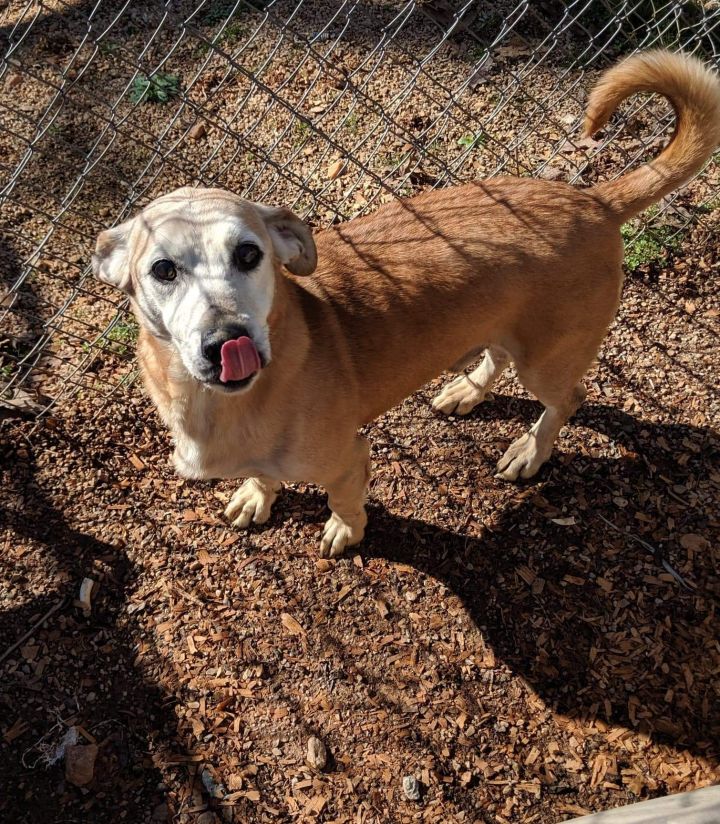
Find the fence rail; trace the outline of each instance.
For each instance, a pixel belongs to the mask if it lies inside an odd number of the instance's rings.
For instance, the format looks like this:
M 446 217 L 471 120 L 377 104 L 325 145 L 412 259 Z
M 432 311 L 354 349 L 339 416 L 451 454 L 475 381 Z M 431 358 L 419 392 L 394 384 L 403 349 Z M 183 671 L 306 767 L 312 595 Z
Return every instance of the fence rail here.
M 581 1 L 569 2 L 463 2 L 459 0 L 229 0 L 138 2 L 37 0 L 0 4 L 0 226 L 0 404 L 34 415 L 61 408 L 70 394 L 97 408 L 135 378 L 132 347 L 136 330 L 125 303 L 91 277 L 88 264 L 96 233 L 169 189 L 188 184 L 223 186 L 256 200 L 287 204 L 318 226 L 351 218 L 389 199 L 482 176 L 505 174 L 540 176 L 585 185 L 617 175 L 659 149 L 673 119 L 663 102 L 640 98 L 627 103 L 598 140 L 577 140 L 585 94 L 597 72 L 624 54 L 658 45 L 695 53 L 717 65 L 720 57 L 720 2 Z M 719 205 L 720 171 L 717 154 L 693 185 L 667 199 L 627 233 L 629 238 L 661 224 L 666 238 L 704 219 Z

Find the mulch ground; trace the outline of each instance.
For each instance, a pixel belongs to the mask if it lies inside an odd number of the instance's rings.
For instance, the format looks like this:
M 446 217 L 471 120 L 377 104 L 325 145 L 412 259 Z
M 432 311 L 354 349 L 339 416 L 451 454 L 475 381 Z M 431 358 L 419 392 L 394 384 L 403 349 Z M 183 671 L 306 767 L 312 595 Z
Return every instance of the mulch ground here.
M 666 269 L 646 267 L 628 279 L 620 315 L 588 381 L 589 399 L 561 436 L 555 455 L 536 481 L 514 486 L 493 478 L 494 463 L 510 441 L 533 421 L 540 408 L 507 376 L 494 397 L 465 419 L 440 419 L 428 406 L 437 385 L 428 387 L 369 427 L 374 466 L 367 539 L 347 557 L 331 563 L 317 558 L 317 534 L 327 513 L 322 493 L 300 486 L 284 490 L 269 526 L 237 534 L 219 516 L 233 483 L 184 483 L 168 467 L 169 444 L 148 401 L 134 392 L 97 412 L 90 403 L 64 407 L 31 432 L 32 424 L 5 420 L 2 439 L 2 650 L 31 632 L 0 664 L 0 817 L 7 821 L 348 822 L 549 822 L 719 781 L 719 556 L 718 254 L 711 237 L 698 229 Z M 67 779 L 67 759 L 56 751 L 71 727 L 80 747 L 98 746 L 90 783 L 80 788 Z M 319 737 L 328 751 L 324 769 L 306 764 L 308 738 Z M 406 800 L 401 779 L 408 774 L 419 780 L 421 800 Z M 83 578 L 95 581 L 90 611 L 77 601 Z
M 552 149 L 577 124 L 590 76 L 549 59 L 523 73 L 535 44 L 503 41 L 462 99 L 471 117 L 457 122 L 442 115 L 477 58 L 469 38 L 453 37 L 437 55 L 428 74 L 417 75 L 415 58 L 437 42 L 437 30 L 423 18 L 376 54 L 382 26 L 392 23 L 392 4 L 363 2 L 333 49 L 331 66 L 309 60 L 291 34 L 268 23 L 242 52 L 263 13 L 247 9 L 218 44 L 272 89 L 279 89 L 342 148 L 328 142 L 252 85 L 197 38 L 183 38 L 169 62 L 190 104 L 169 127 L 168 108 L 130 104 L 126 87 L 162 9 L 133 3 L 97 51 L 77 46 L 87 32 L 87 8 L 47 2 L 62 13 L 37 20 L 1 90 L 7 97 L 0 146 L 7 169 L 22 163 L 30 141 L 34 150 L 0 216 L 8 238 L 0 247 L 0 281 L 10 287 L 26 258 L 36 266 L 3 319 L 0 370 L 13 366 L 48 329 L 53 333 L 24 388 L 42 398 L 77 384 L 38 424 L 16 418 L 0 420 L 0 803 L 1 821 L 186 824 L 311 821 L 362 824 L 411 821 L 543 824 L 720 781 L 720 575 L 720 313 L 716 164 L 680 194 L 675 206 L 702 219 L 660 263 L 645 263 L 629 276 L 619 316 L 587 380 L 588 400 L 561 435 L 553 458 L 534 481 L 515 485 L 494 479 L 495 461 L 541 412 L 509 374 L 499 381 L 494 398 L 463 419 L 435 416 L 429 402 L 443 380 L 423 389 L 368 428 L 374 466 L 366 540 L 334 563 L 317 558 L 318 535 L 327 514 L 323 491 L 299 485 L 283 490 L 269 525 L 238 534 L 219 516 L 234 484 L 182 482 L 169 467 L 170 444 L 150 403 L 131 382 L 130 327 L 103 341 L 94 338 L 115 315 L 117 297 L 84 279 L 92 238 L 120 212 L 131 189 L 148 198 L 197 178 L 309 210 L 318 224 L 372 208 L 395 191 L 408 195 L 437 183 L 443 161 L 453 163 L 502 96 L 504 103 L 461 168 L 465 178 L 489 174 L 511 146 L 517 173 L 539 173 L 588 184 L 665 139 L 647 137 L 655 122 L 655 105 L 612 126 L 623 133 L 585 167 L 588 145 Z M 112 107 L 113 136 L 75 199 L 69 197 Z M 307 1 L 294 25 L 307 35 L 322 30 L 333 4 Z M 149 65 L 168 53 L 176 35 L 168 27 L 145 54 Z M 391 134 L 373 102 L 389 111 L 423 151 Z M 352 76 L 371 101 L 340 92 L 338 76 Z M 308 740 L 322 741 L 327 757 L 308 761 Z M 195 21 L 209 39 L 224 17 Z M 71 81 L 55 113 L 53 82 Z M 405 797 L 405 776 L 418 781 L 419 800 Z M 283 173 L 263 161 L 263 151 L 288 164 Z M 41 115 L 49 105 L 53 123 L 38 136 Z M 172 145 L 172 156 L 161 166 L 155 147 Z M 36 258 L 32 252 L 51 227 L 52 237 Z M 17 23 L 21 8 L 10 5 L 5 18 Z M 114 12 L 108 4 L 96 19 L 110 23 Z M 572 32 L 557 42 L 573 52 Z

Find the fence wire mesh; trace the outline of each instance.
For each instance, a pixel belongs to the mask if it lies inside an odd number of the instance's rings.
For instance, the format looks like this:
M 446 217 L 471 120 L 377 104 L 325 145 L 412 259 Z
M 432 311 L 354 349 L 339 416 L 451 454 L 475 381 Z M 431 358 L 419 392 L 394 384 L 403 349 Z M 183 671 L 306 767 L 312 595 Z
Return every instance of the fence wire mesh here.
M 0 2 L 0 166 L 2 170 L 0 268 L 0 401 L 39 416 L 72 394 L 98 406 L 135 378 L 132 351 L 136 329 L 121 298 L 91 278 L 89 262 L 96 234 L 164 192 L 183 184 L 221 186 L 256 200 L 287 204 L 317 226 L 357 216 L 392 198 L 477 177 L 501 174 L 532 175 L 584 185 L 619 174 L 660 150 L 673 119 L 666 104 L 641 98 L 627 103 L 598 140 L 578 140 L 584 97 L 596 74 L 620 56 L 658 45 L 697 54 L 717 66 L 720 49 L 720 3 L 581 0 L 570 2 L 459 2 L 455 0 L 228 0 L 145 2 L 93 0 Z M 717 154 L 694 184 L 668 198 L 631 230 L 639 236 L 651 223 L 681 234 L 691 222 L 706 220 L 718 204 L 720 178 Z

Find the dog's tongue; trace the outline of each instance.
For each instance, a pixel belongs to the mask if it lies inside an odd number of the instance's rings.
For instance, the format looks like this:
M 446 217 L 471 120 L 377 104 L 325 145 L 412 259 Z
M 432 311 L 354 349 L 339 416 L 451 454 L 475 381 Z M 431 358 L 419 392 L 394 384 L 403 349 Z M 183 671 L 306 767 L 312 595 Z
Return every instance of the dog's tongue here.
M 259 370 L 261 366 L 259 355 L 253 342 L 249 337 L 245 336 L 236 339 L 226 341 L 221 348 L 221 367 L 220 382 L 243 380 Z

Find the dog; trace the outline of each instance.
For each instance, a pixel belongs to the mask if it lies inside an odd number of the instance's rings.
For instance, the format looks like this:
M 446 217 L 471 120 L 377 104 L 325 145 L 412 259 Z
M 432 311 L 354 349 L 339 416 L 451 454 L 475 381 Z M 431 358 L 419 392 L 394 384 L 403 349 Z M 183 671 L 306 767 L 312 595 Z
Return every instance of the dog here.
M 137 351 L 147 390 L 174 438 L 174 465 L 182 476 L 195 479 L 246 477 L 224 512 L 237 528 L 266 522 L 282 482 L 311 482 L 326 488 L 331 514 L 321 535 L 320 554 L 333 557 L 362 540 L 367 519 L 364 504 L 370 474 L 368 445 L 358 430 L 448 368 L 461 373 L 484 350 L 484 360 L 469 374 L 460 374 L 437 395 L 432 406 L 446 414 L 467 414 L 485 398 L 499 374 L 512 360 L 521 384 L 541 401 L 545 410 L 530 430 L 512 444 L 498 463 L 498 476 L 510 481 L 533 476 L 550 456 L 560 430 L 584 399 L 583 379 L 617 310 L 623 281 L 621 224 L 693 177 L 720 142 L 720 81 L 697 59 L 660 50 L 633 55 L 604 73 L 588 98 L 584 134 L 596 134 L 623 100 L 636 92 L 655 92 L 671 100 L 677 120 L 673 139 L 657 158 L 615 180 L 582 189 L 559 182 L 501 177 L 433 191 L 383 206 L 374 213 L 314 234 L 287 208 L 262 205 L 218 189 L 182 188 L 155 200 L 138 215 L 99 234 L 92 263 L 95 276 L 127 293 L 141 328 Z

